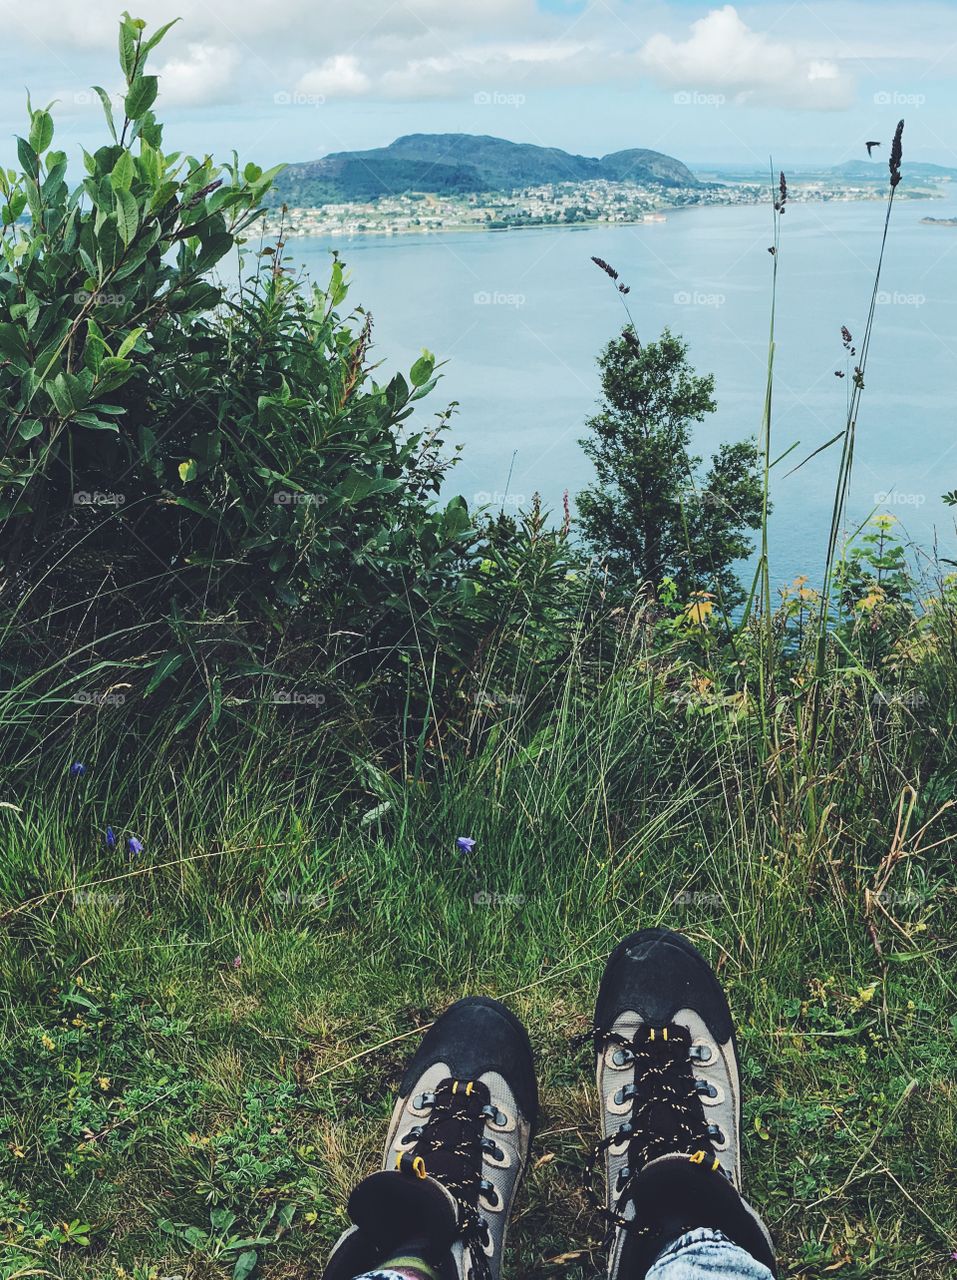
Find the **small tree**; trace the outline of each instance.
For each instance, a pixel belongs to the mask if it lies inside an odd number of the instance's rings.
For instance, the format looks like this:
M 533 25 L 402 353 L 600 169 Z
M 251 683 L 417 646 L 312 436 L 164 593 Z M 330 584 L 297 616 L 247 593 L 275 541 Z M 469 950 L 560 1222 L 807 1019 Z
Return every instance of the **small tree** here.
M 699 591 L 719 591 L 725 606 L 739 602 L 744 596 L 731 565 L 754 549 L 744 531 L 761 527 L 761 485 L 757 470 L 758 454 L 753 441 L 722 444 L 712 458 L 709 471 L 701 474 L 702 459 L 689 453 L 693 425 L 715 410 L 713 376 L 698 376 L 687 359 L 687 343 L 666 328 L 658 341 L 641 346 L 630 326 L 606 347 L 599 360 L 603 397 L 599 412 L 586 423 L 591 434 L 579 441 L 596 470 L 597 483 L 577 495 L 582 529 L 592 549 L 605 558 L 613 577 L 624 584 L 640 583 L 654 597 L 664 577 L 673 577 L 684 600 Z

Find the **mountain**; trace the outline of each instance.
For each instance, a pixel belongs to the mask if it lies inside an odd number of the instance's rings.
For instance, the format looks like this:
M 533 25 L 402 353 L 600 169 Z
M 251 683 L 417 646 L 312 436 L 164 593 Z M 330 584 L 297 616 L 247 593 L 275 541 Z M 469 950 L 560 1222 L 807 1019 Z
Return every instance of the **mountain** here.
M 835 176 L 868 179 L 881 182 L 888 182 L 889 172 L 886 157 L 882 162 L 863 160 L 850 160 L 832 168 L 829 172 Z M 902 168 L 904 178 L 945 179 L 957 179 L 957 169 L 930 163 L 911 163 L 905 161 Z
M 626 181 L 670 187 L 699 187 L 703 185 L 682 162 L 661 153 L 644 149 L 622 150 L 599 159 L 571 154 L 559 149 L 512 142 L 491 136 L 460 134 L 415 134 L 401 137 L 388 146 L 365 151 L 334 153 L 320 160 L 289 166 L 277 179 L 274 199 L 297 207 L 340 201 L 362 200 L 414 191 L 448 195 L 513 190 L 531 185 L 597 180 Z

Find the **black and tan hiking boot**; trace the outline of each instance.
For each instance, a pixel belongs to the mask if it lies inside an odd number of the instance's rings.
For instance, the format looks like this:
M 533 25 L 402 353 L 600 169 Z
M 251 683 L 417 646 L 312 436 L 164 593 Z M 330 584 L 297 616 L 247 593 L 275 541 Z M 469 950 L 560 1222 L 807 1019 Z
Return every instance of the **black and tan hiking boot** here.
M 532 1133 L 537 1119 L 537 1090 L 530 1046 L 524 1027 L 510 1011 L 494 1000 L 473 996 L 453 1004 L 427 1031 L 403 1078 L 386 1141 L 383 1170 L 359 1182 L 349 1198 L 348 1211 L 354 1226 L 338 1240 L 323 1280 L 348 1280 L 407 1253 L 423 1259 L 444 1280 L 498 1280 L 509 1220 L 517 1187 L 528 1160 Z
M 594 1042 L 603 1138 L 595 1148 L 585 1177 L 590 1190 L 597 1162 L 603 1163 L 607 1189 L 603 1204 L 591 1193 L 610 1226 L 609 1280 L 640 1280 L 665 1248 L 690 1229 L 713 1228 L 741 1247 L 775 1273 L 773 1246 L 765 1226 L 741 1195 L 740 1131 L 741 1092 L 736 1046 L 728 1000 L 708 963 L 685 938 L 664 928 L 644 929 L 624 939 L 611 954 L 600 985 L 592 1030 L 581 1039 Z

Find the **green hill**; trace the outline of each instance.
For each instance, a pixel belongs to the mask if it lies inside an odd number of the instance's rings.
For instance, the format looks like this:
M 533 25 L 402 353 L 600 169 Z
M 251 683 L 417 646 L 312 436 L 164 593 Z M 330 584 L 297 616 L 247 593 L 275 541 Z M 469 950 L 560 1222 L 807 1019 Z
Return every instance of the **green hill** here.
M 390 146 L 359 152 L 338 152 L 316 161 L 288 166 L 276 184 L 276 199 L 292 205 L 307 206 L 339 201 L 362 200 L 414 191 L 448 195 L 511 190 L 531 185 L 595 180 L 624 181 L 673 187 L 699 187 L 703 185 L 684 164 L 670 156 L 646 149 L 629 149 L 598 158 L 575 155 L 556 148 L 517 143 L 489 136 L 461 134 L 414 134 L 398 138 Z

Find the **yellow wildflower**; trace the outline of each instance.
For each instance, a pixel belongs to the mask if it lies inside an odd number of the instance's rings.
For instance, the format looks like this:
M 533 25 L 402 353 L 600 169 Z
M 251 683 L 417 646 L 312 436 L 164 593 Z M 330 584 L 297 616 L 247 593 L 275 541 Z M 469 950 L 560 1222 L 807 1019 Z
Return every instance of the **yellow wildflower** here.
M 708 618 L 713 611 L 714 605 L 711 593 L 703 592 L 695 592 L 691 601 L 684 609 L 685 616 L 690 623 L 701 626 L 706 625 Z
M 885 593 L 881 587 L 874 587 L 869 591 L 867 595 L 858 602 L 856 607 L 860 610 L 865 611 L 871 611 L 884 600 Z

